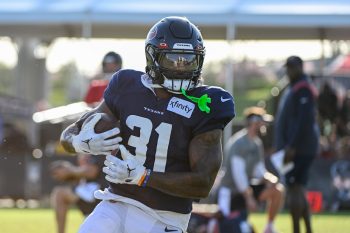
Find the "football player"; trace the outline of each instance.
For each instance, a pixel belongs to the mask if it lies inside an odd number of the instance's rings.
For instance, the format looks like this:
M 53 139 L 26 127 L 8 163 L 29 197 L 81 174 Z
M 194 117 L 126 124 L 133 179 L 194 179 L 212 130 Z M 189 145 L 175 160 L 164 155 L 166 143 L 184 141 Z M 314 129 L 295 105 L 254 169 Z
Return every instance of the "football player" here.
M 139 232 L 186 232 L 193 201 L 207 196 L 212 186 L 222 161 L 222 132 L 226 124 L 235 116 L 233 98 L 230 94 L 221 88 L 202 85 L 201 76 L 205 50 L 201 33 L 188 19 L 180 17 L 166 17 L 155 24 L 148 33 L 145 44 L 145 50 L 147 63 L 146 72 L 131 70 L 121 70 L 114 74 L 110 83 L 104 94 L 104 99 L 100 105 L 62 132 L 61 141 L 66 150 L 73 152 L 85 151 L 94 154 L 106 154 L 104 172 L 110 184 L 109 188 L 95 193 L 96 198 L 103 200 L 88 217 L 80 228 L 80 233 L 97 232 L 103 233 L 114 232 L 134 233 Z M 98 114 L 82 128 L 82 122 L 90 115 L 97 112 L 103 112 L 120 119 L 120 127 L 98 134 L 94 134 L 94 125 L 100 118 Z M 119 148 L 118 156 L 111 156 L 110 152 Z

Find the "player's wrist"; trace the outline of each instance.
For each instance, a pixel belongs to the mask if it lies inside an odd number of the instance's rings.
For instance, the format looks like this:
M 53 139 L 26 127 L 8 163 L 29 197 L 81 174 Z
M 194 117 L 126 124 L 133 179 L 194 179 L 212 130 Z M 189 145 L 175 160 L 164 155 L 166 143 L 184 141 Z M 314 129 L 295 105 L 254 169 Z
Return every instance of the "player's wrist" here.
M 150 169 L 145 169 L 145 170 L 138 183 L 138 186 L 145 187 L 146 187 L 147 184 L 149 179 L 152 172 L 152 170 Z

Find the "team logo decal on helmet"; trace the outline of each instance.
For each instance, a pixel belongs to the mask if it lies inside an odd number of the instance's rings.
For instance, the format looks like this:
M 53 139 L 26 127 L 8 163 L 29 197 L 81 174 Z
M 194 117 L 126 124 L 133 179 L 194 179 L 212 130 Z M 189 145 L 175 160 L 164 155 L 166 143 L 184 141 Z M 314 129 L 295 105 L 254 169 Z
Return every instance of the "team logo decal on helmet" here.
M 155 26 L 153 27 L 152 27 L 147 36 L 147 40 L 146 38 L 147 41 L 151 40 L 155 38 L 157 34 L 157 27 Z
M 145 45 L 146 60 L 147 62 L 146 71 L 152 79 L 154 84 L 157 84 L 171 92 L 176 93 L 181 93 L 182 88 L 187 91 L 193 89 L 199 85 L 205 53 L 202 36 L 198 28 L 185 18 L 181 17 L 166 17 L 155 24 L 148 33 Z

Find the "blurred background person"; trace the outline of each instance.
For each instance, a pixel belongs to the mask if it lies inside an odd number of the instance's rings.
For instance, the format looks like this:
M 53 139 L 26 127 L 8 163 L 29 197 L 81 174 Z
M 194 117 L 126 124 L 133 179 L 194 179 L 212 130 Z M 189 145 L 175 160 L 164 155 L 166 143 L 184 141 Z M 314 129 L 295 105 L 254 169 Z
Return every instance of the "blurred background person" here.
M 221 211 L 214 213 L 192 213 L 187 231 L 189 233 L 257 233 L 252 225 L 248 221 L 248 212 L 246 211 L 246 207 L 244 197 L 241 195 L 235 195 L 231 201 L 230 212 L 227 216 L 223 215 Z
M 94 77 L 90 84 L 84 99 L 85 102 L 92 107 L 95 107 L 102 99 L 104 91 L 106 88 L 113 74 L 122 68 L 122 60 L 121 56 L 117 53 L 110 51 L 103 57 L 102 64 L 102 73 L 99 74 Z
M 331 202 L 330 211 L 335 212 L 342 209 L 346 210 L 350 210 L 350 161 L 348 160 L 339 160 L 334 163 L 333 163 L 331 167 L 332 183 L 332 198 Z
M 16 155 L 30 151 L 31 147 L 28 139 L 24 132 L 17 127 L 16 124 L 7 122 L 8 123 L 3 124 L 1 131 L 2 131 L 2 136 L 0 144 L 0 154 L 3 156 L 12 156 Z
M 284 188 L 282 184 L 278 182 L 278 178 L 266 170 L 264 160 L 264 150 L 262 141 L 259 136 L 260 129 L 266 120 L 271 120 L 271 116 L 267 115 L 264 109 L 259 107 L 249 107 L 244 110 L 244 114 L 246 123 L 245 127 L 231 137 L 226 145 L 226 158 L 225 163 L 226 171 L 221 183 L 218 195 L 218 202 L 221 212 L 227 217 L 232 210 L 242 209 L 242 202 L 245 202 L 245 207 L 246 211 L 253 211 L 257 210 L 259 202 L 267 201 L 268 222 L 263 233 L 272 233 L 277 231 L 274 228 L 274 221 L 283 202 L 283 198 Z
M 306 231 L 308 233 L 312 232 L 309 204 L 305 196 L 305 192 L 304 188 L 307 183 L 309 169 L 318 151 L 319 139 L 319 129 L 316 120 L 316 115 L 317 111 L 315 103 L 317 92 L 304 72 L 303 67 L 303 60 L 299 57 L 295 56 L 291 56 L 287 58 L 285 65 L 287 75 L 289 79 L 289 85 L 283 94 L 279 102 L 277 112 L 275 125 L 274 144 L 276 151 L 284 150 L 284 163 L 292 161 L 294 165 L 293 169 L 286 173 L 285 180 L 287 187 L 287 202 L 292 217 L 294 233 L 300 233 L 299 221 L 302 217 L 305 223 Z
M 67 212 L 72 205 L 76 205 L 84 216 L 88 216 L 99 202 L 99 201 L 94 198 L 94 191 L 107 187 L 107 185 L 102 172 L 103 163 L 104 159 L 100 156 L 95 156 L 84 154 L 78 154 L 77 159 L 77 165 L 72 164 L 71 162 L 60 160 L 54 161 L 51 165 L 51 174 L 54 179 L 63 183 L 63 184 L 54 188 L 51 195 L 52 206 L 54 207 L 56 217 L 57 229 L 57 233 L 64 233 L 65 229 Z

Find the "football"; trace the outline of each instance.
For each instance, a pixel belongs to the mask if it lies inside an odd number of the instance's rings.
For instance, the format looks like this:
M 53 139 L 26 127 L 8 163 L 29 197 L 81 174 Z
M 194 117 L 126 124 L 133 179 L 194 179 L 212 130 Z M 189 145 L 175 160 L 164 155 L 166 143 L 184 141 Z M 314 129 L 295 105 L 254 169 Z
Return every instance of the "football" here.
M 83 128 L 86 123 L 87 123 L 97 114 L 101 114 L 101 118 L 96 124 L 94 128 L 95 133 L 102 133 L 116 127 L 119 128 L 120 126 L 118 119 L 114 117 L 112 117 L 105 113 L 95 113 L 87 118 L 84 122 L 82 126 Z
M 85 120 L 82 126 L 82 127 L 90 121 L 95 115 L 96 114 L 101 114 L 101 118 L 96 124 L 94 128 L 95 133 L 99 134 L 109 130 L 115 128 L 115 127 L 120 128 L 120 122 L 117 118 L 107 115 L 109 114 L 103 113 L 97 113 L 93 114 L 86 119 Z M 116 154 L 118 150 L 115 150 L 110 152 L 112 153 L 110 154 L 114 155 Z M 113 138 L 119 136 L 119 135 L 120 134 L 111 137 L 109 138 Z

